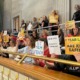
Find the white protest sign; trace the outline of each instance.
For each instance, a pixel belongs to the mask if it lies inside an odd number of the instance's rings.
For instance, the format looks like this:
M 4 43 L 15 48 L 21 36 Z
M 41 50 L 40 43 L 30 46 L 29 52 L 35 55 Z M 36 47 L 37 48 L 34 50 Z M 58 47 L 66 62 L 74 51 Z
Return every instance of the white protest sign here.
M 7 35 L 7 30 L 5 30 L 3 35 Z
M 44 52 L 44 42 L 42 41 L 36 41 L 35 46 L 35 55 L 38 56 L 43 56 Z
M 60 55 L 61 53 L 59 41 L 58 35 L 54 36 L 49 36 L 47 37 L 48 43 L 50 54 L 55 54 Z
M 27 30 L 32 30 L 32 24 L 30 22 L 27 28 Z

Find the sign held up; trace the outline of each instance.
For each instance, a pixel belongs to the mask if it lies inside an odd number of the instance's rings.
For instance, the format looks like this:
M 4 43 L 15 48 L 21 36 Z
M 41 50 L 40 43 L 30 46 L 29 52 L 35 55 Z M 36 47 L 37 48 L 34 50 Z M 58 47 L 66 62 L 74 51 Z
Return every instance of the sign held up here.
M 49 36 L 47 37 L 48 43 L 50 54 L 54 54 L 61 55 L 60 44 L 59 43 L 59 39 L 58 35 L 54 36 Z
M 80 38 L 78 37 L 66 37 L 65 40 L 65 50 L 66 54 L 72 55 L 78 53 L 80 53 Z

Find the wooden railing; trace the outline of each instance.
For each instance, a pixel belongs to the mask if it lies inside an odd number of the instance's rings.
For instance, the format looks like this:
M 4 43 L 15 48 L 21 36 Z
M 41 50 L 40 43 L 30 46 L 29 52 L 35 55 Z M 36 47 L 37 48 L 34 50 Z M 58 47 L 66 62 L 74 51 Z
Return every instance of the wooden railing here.
M 62 72 L 51 70 L 45 68 L 41 68 L 41 67 L 29 64 L 25 63 L 27 64 L 20 64 L 18 63 L 22 63 L 20 62 L 26 57 L 38 58 L 50 61 L 54 61 L 67 64 L 76 66 L 80 66 L 80 63 L 69 61 L 62 60 L 58 59 L 54 59 L 50 58 L 42 57 L 31 55 L 25 55 L 25 56 L 21 54 L 18 53 L 6 52 L 10 54 L 19 55 L 23 57 L 23 59 L 22 60 L 18 62 L 14 61 L 15 60 L 8 59 L 1 57 L 0 58 L 0 80 L 80 80 L 80 77 L 75 76 L 67 74 Z M 1 53 L 4 51 L 0 51 Z
M 18 55 L 24 57 L 17 63 L 21 63 L 26 57 L 29 57 L 34 58 L 41 59 L 49 61 L 53 61 L 66 64 L 75 66 L 79 66 L 80 68 L 80 62 L 76 62 L 72 61 L 59 59 L 55 58 L 50 58 L 41 56 L 29 55 L 25 53 L 25 56 L 24 54 L 11 52 L 6 51 L 6 53 L 13 54 L 14 55 Z M 3 52 L 5 53 L 5 51 L 0 51 L 0 53 L 4 53 Z

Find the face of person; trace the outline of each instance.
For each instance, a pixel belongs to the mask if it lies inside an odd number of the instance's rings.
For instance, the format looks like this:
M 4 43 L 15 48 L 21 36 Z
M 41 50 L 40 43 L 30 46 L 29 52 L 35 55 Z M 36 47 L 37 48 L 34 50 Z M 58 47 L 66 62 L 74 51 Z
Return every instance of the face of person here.
M 33 18 L 33 21 L 36 22 L 37 21 L 36 18 Z
M 73 30 L 74 36 L 76 36 L 78 32 L 78 28 L 74 28 Z
M 14 44 L 11 40 L 10 42 L 10 46 L 14 46 Z
M 24 20 L 22 20 L 22 23 L 24 23 Z
M 33 36 L 36 37 L 36 33 L 34 32 L 33 31 Z
M 31 44 L 29 37 L 28 39 L 27 37 L 26 42 L 27 46 L 30 46 Z

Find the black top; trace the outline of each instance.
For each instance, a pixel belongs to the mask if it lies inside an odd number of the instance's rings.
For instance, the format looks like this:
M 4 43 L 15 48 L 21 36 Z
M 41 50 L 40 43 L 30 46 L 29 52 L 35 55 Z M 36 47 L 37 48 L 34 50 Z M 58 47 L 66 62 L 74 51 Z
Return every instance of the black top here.
M 74 14 L 72 19 L 76 21 L 79 21 L 80 19 L 80 9 L 78 12 L 77 10 Z
M 47 27 L 49 23 L 49 21 L 47 20 L 43 20 L 42 23 L 44 24 L 43 27 Z

